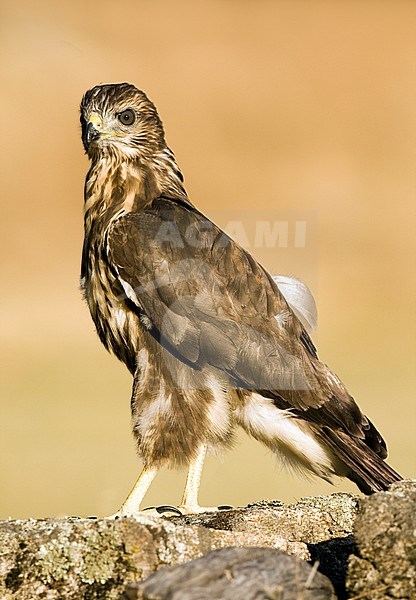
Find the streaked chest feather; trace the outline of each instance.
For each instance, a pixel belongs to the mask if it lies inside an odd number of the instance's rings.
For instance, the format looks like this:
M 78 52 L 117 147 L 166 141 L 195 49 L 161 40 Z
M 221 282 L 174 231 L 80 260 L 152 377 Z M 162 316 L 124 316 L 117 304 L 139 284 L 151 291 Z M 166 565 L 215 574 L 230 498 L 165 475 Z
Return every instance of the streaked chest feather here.
M 81 287 L 88 305 L 100 339 L 107 349 L 112 352 L 133 371 L 140 338 L 140 325 L 137 317 L 125 304 L 125 294 L 117 289 L 117 282 L 103 259 L 99 256 L 97 252 L 91 251 L 84 269 L 85 275 L 81 281 Z

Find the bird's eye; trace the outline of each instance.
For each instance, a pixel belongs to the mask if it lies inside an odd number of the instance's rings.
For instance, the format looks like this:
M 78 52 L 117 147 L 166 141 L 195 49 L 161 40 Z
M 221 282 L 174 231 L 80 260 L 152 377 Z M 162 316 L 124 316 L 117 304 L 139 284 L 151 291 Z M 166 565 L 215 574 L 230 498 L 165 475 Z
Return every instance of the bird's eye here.
M 136 118 L 134 111 L 131 109 L 127 109 L 117 114 L 117 117 L 120 122 L 125 125 L 131 125 L 135 122 Z

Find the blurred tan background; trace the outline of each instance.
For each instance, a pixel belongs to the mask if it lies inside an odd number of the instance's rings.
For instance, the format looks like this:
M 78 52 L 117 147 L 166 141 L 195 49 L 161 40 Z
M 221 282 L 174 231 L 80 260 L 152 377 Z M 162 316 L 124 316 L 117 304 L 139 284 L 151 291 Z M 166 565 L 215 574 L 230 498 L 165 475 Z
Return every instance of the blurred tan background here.
M 321 357 L 337 372 L 389 442 L 391 464 L 406 477 L 415 476 L 415 365 L 416 361 L 415 200 L 416 3 L 409 1 L 187 1 L 165 2 L 76 0 L 70 3 L 23 0 L 13 3 L 2 0 L 1 7 L 1 263 L 1 362 L 0 517 L 107 514 L 118 508 L 140 470 L 130 430 L 129 400 L 131 380 L 126 368 L 103 350 L 77 288 L 82 240 L 82 185 L 88 166 L 79 137 L 78 106 L 83 91 L 100 82 L 129 81 L 144 89 L 159 108 L 170 143 L 184 172 L 189 195 L 202 211 L 221 222 L 221 213 L 249 222 L 258 214 L 306 215 L 314 236 L 301 255 L 267 249 L 250 249 L 273 273 L 299 275 L 314 288 L 321 321 L 315 338 Z M 307 481 L 281 471 L 265 448 L 241 435 L 241 444 L 221 459 L 210 458 L 204 472 L 201 503 L 239 505 L 265 497 L 292 500 L 304 495 L 356 489 L 343 481 L 335 488 L 321 481 Z M 184 475 L 165 472 L 154 482 L 145 504 L 179 502 Z

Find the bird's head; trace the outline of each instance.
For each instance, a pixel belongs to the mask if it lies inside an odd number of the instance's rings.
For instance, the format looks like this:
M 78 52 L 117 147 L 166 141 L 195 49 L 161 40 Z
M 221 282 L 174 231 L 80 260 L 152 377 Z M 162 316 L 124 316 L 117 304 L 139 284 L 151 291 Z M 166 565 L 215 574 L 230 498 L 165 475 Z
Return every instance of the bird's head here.
M 81 113 L 80 118 L 82 129 L 82 139 L 86 153 L 92 160 L 108 155 L 122 159 L 139 159 L 146 160 L 165 147 L 163 126 L 156 109 L 154 105 L 141 90 L 128 83 L 99 85 L 87 91 L 82 99 L 80 109 Z

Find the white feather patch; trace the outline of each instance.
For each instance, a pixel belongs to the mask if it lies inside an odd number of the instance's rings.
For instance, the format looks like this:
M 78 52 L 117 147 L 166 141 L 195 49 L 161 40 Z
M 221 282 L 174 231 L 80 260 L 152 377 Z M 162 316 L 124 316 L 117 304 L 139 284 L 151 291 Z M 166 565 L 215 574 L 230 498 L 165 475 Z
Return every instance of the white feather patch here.
M 267 443 L 272 448 L 280 451 L 294 466 L 299 462 L 298 466 L 307 467 L 311 471 L 321 476 L 325 476 L 333 473 L 333 467 L 330 455 L 326 451 L 313 436 L 300 427 L 298 423 L 289 410 L 282 410 L 274 406 L 270 399 L 264 397 L 254 392 L 247 401 L 244 407 L 239 409 L 238 415 L 241 426 L 257 439 Z
M 120 308 L 116 308 L 113 313 L 113 314 L 118 325 L 121 330 L 124 326 L 126 321 L 126 313 L 124 309 Z
M 131 285 L 120 277 L 119 276 L 119 280 L 123 287 L 124 291 L 126 295 L 136 306 L 140 307 L 140 304 L 135 291 Z
M 209 426 L 211 433 L 214 437 L 225 437 L 230 429 L 230 420 L 229 399 L 226 391 L 219 381 L 213 375 L 209 375 L 207 382 L 207 385 L 213 395 L 213 400 L 208 407 L 208 414 Z
M 156 397 L 150 404 L 141 409 L 138 421 L 139 431 L 144 436 L 149 430 L 157 425 L 157 419 L 159 415 L 167 415 L 171 410 L 171 401 L 172 397 L 170 393 L 167 393 L 164 380 L 161 378 L 158 395 Z
M 273 276 L 274 280 L 285 299 L 306 330 L 309 331 L 316 329 L 318 316 L 316 304 L 312 294 L 306 284 L 296 279 L 285 276 Z

